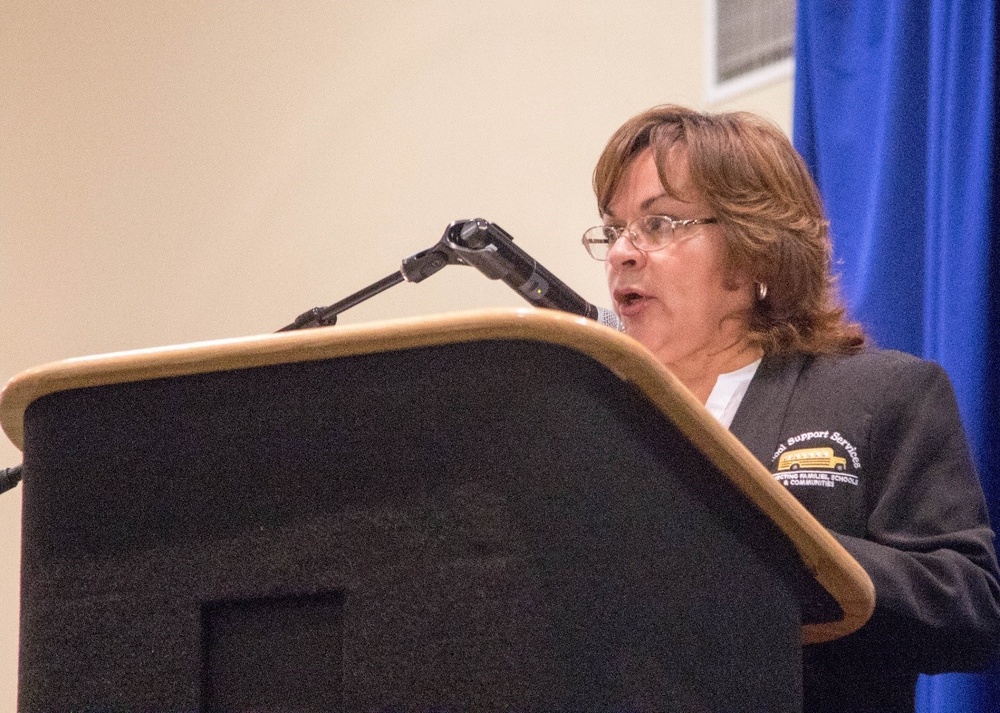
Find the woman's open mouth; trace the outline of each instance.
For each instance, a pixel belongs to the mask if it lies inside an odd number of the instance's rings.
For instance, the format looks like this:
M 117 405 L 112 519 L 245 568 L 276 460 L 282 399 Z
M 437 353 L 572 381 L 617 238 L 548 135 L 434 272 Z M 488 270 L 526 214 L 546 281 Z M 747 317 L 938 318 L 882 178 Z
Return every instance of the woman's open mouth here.
M 618 308 L 619 312 L 624 315 L 634 312 L 638 305 L 648 298 L 643 292 L 629 288 L 623 288 L 625 289 L 615 290 L 613 296 Z
M 615 290 L 614 299 L 621 307 L 629 307 L 646 298 L 647 296 L 637 290 L 627 288 L 620 290 Z

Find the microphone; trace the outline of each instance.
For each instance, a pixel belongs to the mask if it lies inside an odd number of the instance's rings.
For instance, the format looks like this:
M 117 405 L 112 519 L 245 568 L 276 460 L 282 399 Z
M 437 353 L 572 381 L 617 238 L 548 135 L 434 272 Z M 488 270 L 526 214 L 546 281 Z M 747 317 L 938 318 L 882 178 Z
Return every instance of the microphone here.
M 499 279 L 519 293 L 527 300 L 536 306 L 560 310 L 590 318 L 621 332 L 624 326 L 613 311 L 597 307 L 589 303 L 541 265 L 533 258 L 514 244 L 513 238 L 500 227 L 483 219 L 459 220 L 448 226 L 442 239 L 451 249 L 460 262 L 473 266 L 490 279 Z

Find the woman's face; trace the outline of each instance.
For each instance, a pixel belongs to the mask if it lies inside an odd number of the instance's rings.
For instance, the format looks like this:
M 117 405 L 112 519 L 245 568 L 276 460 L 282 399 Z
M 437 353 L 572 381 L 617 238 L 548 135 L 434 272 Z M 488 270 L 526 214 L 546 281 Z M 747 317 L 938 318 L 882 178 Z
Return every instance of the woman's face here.
M 624 323 L 626 332 L 652 351 L 662 363 L 671 366 L 701 367 L 724 366 L 727 358 L 744 350 L 747 315 L 752 304 L 752 284 L 743 276 L 726 270 L 724 255 L 724 234 L 720 224 L 708 224 L 676 228 L 673 243 L 659 250 L 648 252 L 638 251 L 625 236 L 614 243 L 606 262 L 607 279 L 615 308 Z M 678 197 L 669 197 L 660 181 L 652 150 L 647 149 L 632 159 L 603 219 L 607 225 L 624 226 L 645 215 L 665 215 L 677 219 L 716 218 L 705 198 L 691 187 L 685 147 L 676 144 L 668 151 L 665 176 Z

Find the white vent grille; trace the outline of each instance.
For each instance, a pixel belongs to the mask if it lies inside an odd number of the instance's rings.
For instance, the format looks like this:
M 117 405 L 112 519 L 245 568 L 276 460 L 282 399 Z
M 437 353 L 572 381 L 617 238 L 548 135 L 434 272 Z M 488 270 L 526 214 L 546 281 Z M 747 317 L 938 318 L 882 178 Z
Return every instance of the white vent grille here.
M 794 52 L 795 16 L 796 0 L 706 0 L 709 14 L 708 31 L 710 35 L 710 95 L 716 98 L 748 89 L 780 76 L 789 76 Z

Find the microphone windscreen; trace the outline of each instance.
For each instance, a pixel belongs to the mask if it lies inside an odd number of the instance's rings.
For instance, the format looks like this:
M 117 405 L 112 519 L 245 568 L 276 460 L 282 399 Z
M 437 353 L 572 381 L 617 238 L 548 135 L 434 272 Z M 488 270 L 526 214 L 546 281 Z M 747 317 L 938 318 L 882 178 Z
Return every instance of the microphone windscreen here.
M 597 321 L 602 324 L 618 331 L 624 331 L 624 325 L 615 313 L 614 311 L 599 307 L 597 307 Z

